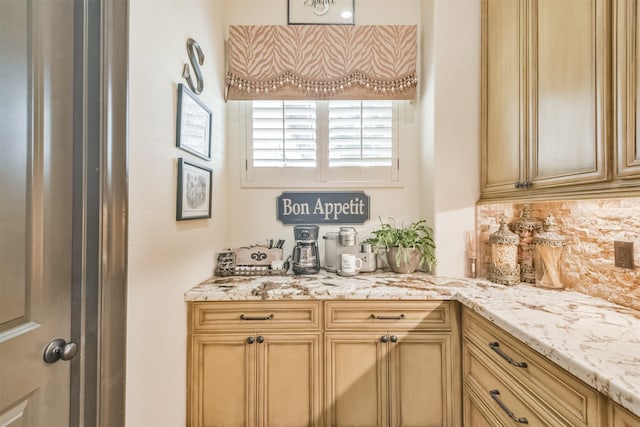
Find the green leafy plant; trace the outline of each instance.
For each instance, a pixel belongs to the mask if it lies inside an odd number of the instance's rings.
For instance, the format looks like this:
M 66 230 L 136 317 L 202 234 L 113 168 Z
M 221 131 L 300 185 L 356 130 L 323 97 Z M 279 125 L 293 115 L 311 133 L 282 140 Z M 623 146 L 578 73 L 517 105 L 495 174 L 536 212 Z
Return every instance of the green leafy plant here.
M 433 230 L 426 224 L 426 220 L 419 220 L 408 225 L 397 226 L 394 218 L 389 218 L 389 222 L 381 222 L 380 227 L 372 232 L 372 236 L 364 241 L 373 245 L 377 250 L 381 248 L 388 249 L 397 247 L 396 262 L 399 264 L 403 263 L 407 265 L 409 256 L 408 253 L 410 248 L 416 248 L 420 254 L 420 263 L 426 264 L 431 268 L 437 261 L 434 254 L 435 246 L 433 239 Z

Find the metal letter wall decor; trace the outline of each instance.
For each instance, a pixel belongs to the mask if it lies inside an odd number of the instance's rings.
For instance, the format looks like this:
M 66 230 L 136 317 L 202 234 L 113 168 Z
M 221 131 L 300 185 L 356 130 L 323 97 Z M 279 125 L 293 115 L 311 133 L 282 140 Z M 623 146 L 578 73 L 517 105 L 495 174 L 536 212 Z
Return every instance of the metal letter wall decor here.
M 204 85 L 203 80 L 203 76 L 201 72 L 200 65 L 203 65 L 204 61 L 204 55 L 198 43 L 194 39 L 190 38 L 187 41 L 187 50 L 191 65 L 196 76 L 196 86 L 193 82 L 190 71 L 189 64 L 185 63 L 183 69 L 182 75 L 185 79 L 191 91 L 198 95 L 202 93 Z

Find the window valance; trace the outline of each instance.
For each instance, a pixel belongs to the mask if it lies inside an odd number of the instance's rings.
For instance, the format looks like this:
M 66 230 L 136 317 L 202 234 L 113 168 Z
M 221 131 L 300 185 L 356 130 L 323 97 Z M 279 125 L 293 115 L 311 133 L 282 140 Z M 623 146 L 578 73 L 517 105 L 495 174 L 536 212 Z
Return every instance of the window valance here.
M 356 26 L 334 25 L 306 25 L 274 26 L 230 26 L 227 44 L 227 72 L 226 77 L 227 97 L 232 100 L 283 99 L 414 99 L 416 95 L 417 75 L 417 27 L 413 25 L 370 25 Z

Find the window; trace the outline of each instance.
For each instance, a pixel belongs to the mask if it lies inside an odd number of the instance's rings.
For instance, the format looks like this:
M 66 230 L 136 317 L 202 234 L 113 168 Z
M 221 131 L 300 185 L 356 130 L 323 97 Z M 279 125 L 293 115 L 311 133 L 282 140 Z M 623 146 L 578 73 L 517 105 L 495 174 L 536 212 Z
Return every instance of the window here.
M 250 186 L 313 186 L 323 183 L 334 185 L 397 185 L 398 175 L 397 109 L 394 101 L 363 101 L 255 101 L 248 103 L 247 126 L 247 146 L 245 159 L 246 175 L 243 184 Z

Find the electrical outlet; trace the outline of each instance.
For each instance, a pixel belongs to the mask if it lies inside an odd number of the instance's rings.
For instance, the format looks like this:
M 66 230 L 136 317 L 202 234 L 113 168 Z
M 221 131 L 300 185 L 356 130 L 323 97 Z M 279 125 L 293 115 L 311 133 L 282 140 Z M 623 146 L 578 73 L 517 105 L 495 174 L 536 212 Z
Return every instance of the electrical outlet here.
M 633 242 L 628 242 L 614 241 L 614 254 L 615 266 L 623 268 L 634 269 L 634 253 Z

